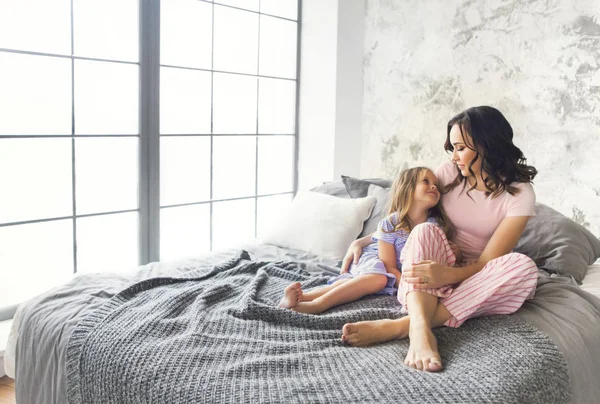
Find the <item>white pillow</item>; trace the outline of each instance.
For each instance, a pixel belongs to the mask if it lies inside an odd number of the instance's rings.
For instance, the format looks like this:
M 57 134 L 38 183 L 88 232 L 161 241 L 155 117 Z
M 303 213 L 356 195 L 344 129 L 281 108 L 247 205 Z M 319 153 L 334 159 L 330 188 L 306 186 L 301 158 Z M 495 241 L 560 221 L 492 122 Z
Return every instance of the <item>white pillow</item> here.
M 263 240 L 266 243 L 289 248 L 307 251 L 321 256 L 341 260 L 345 254 L 349 245 L 360 234 L 365 220 L 369 217 L 377 199 L 371 195 L 364 198 L 347 199 L 309 191 L 299 191 L 288 208 L 280 217 L 277 224 Z

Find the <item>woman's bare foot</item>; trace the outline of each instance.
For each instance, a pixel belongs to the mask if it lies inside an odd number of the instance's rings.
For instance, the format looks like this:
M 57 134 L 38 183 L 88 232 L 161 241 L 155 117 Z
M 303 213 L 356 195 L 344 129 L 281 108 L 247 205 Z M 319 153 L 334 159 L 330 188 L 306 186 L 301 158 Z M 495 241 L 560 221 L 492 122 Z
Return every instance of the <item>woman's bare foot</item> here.
M 302 293 L 301 284 L 298 282 L 294 282 L 286 287 L 284 291 L 284 295 L 282 299 L 279 304 L 279 307 L 284 308 L 292 309 L 298 304 L 302 297 Z
M 425 324 L 411 324 L 409 335 L 410 339 L 410 346 L 404 362 L 407 366 L 420 370 L 435 372 L 442 370 L 442 363 L 437 346 L 437 342 L 430 328 Z
M 372 321 L 364 321 L 356 323 L 351 323 L 345 324 L 343 328 L 342 341 L 343 341 L 353 346 L 360 347 L 393 340 L 406 338 L 408 334 L 410 322 L 408 316 L 395 320 L 387 319 Z

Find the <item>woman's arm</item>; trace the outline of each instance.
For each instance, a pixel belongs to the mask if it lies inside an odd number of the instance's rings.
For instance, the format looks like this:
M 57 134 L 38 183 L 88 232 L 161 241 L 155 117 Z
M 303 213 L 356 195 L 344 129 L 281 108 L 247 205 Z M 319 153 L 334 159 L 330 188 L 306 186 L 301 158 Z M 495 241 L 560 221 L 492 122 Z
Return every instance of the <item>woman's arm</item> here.
M 405 280 L 409 283 L 415 284 L 415 288 L 438 288 L 445 285 L 458 284 L 477 273 L 490 261 L 501 256 L 509 253 L 516 245 L 529 219 L 529 216 L 505 217 L 495 231 L 478 260 L 474 263 L 463 267 L 446 267 L 432 261 L 424 261 L 414 264 L 412 268 L 403 270 Z M 428 277 L 428 283 L 423 283 L 423 277 Z
M 351 263 L 353 262 L 357 264 L 362 253 L 362 249 L 373 242 L 372 239 L 373 234 L 354 240 L 349 247 L 345 256 L 342 262 L 341 273 L 348 273 Z
M 381 240 L 378 240 L 378 254 L 381 261 L 383 262 L 387 272 L 393 274 L 396 278 L 395 286 L 397 287 L 402 273 L 398 270 L 397 265 L 396 254 L 395 250 L 394 245 Z
M 477 273 L 490 261 L 503 255 L 510 253 L 517 243 L 522 234 L 529 219 L 529 216 L 518 216 L 516 217 L 508 217 L 504 218 L 488 242 L 478 261 L 470 265 L 458 268 L 452 268 L 448 273 L 451 282 L 448 284 L 454 284 L 459 283 Z

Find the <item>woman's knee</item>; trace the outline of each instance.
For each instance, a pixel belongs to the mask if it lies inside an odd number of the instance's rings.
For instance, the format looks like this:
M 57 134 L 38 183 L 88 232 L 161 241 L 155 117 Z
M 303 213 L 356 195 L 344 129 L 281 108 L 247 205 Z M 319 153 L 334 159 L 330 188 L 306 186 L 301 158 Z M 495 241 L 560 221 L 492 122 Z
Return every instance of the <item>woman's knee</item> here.
M 529 257 L 520 253 L 510 253 L 492 261 L 491 264 L 500 264 L 499 266 L 504 271 L 509 270 L 512 277 L 517 277 L 521 278 L 528 275 L 532 277 L 538 277 L 538 269 L 534 261 Z
M 442 240 L 446 240 L 446 236 L 442 229 L 437 225 L 429 222 L 425 222 L 417 225 L 412 229 L 409 235 L 409 238 L 416 238 L 419 240 L 431 240 L 433 236 L 433 238 L 437 238 Z

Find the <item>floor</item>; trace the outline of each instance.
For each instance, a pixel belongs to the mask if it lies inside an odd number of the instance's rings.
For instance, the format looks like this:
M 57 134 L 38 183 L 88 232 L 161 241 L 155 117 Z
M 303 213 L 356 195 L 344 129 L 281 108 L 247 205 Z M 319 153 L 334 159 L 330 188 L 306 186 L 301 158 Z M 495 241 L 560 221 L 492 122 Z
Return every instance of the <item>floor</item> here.
M 16 403 L 15 399 L 14 380 L 5 376 L 0 379 L 0 404 L 14 404 Z

